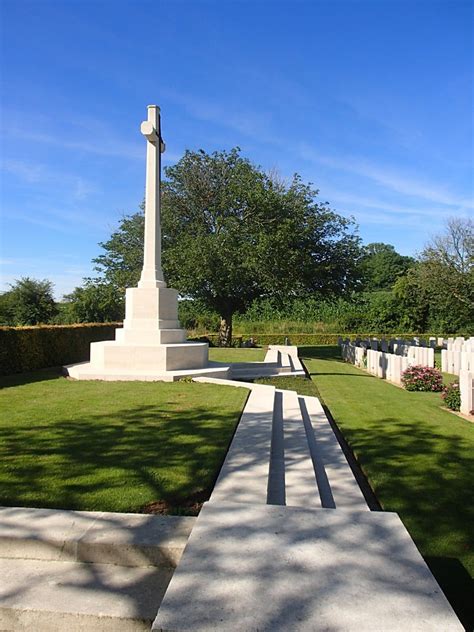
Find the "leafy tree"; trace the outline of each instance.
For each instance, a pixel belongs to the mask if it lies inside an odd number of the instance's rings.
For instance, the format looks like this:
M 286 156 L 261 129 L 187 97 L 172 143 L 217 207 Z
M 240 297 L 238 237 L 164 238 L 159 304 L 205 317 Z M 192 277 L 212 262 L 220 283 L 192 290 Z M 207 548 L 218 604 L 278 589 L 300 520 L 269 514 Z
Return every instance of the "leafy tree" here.
M 66 309 L 63 318 L 66 322 L 72 323 L 81 322 L 107 322 L 122 321 L 124 314 L 124 298 L 123 293 L 116 286 L 109 283 L 94 283 L 88 280 L 83 287 L 76 287 L 74 291 L 70 294 L 65 296 L 66 304 Z
M 137 286 L 143 264 L 144 224 L 143 203 L 140 212 L 124 217 L 121 221 L 117 230 L 113 232 L 109 240 L 99 244 L 105 252 L 92 261 L 96 264 L 94 269 L 102 275 L 100 279 L 87 279 L 85 284 L 102 284 L 111 285 L 124 294 L 126 288 Z
M 221 343 L 230 344 L 233 314 L 244 310 L 257 297 L 271 297 L 276 300 L 316 293 L 321 296 L 346 293 L 356 286 L 360 251 L 359 238 L 353 233 L 353 222 L 334 213 L 328 206 L 317 201 L 317 192 L 295 175 L 289 185 L 264 173 L 241 156 L 239 148 L 228 151 L 207 153 L 187 151 L 176 165 L 165 169 L 166 178 L 162 186 L 162 232 L 163 268 L 167 282 L 184 296 L 198 300 L 209 309 L 217 312 L 221 319 Z M 138 213 L 124 219 L 108 241 L 102 244 L 105 252 L 94 261 L 103 280 L 122 290 L 137 283 L 142 263 L 143 213 Z
M 404 256 L 399 254 L 392 245 L 377 242 L 366 245 L 363 250 L 363 255 L 361 261 L 361 272 L 363 280 L 364 289 L 368 291 L 373 291 L 390 290 L 399 277 L 406 273 L 409 268 L 414 265 L 415 261 L 412 257 Z
M 237 148 L 227 152 L 187 152 L 175 166 L 167 168 L 163 191 L 163 264 L 168 281 L 183 294 L 200 300 L 221 316 L 221 343 L 230 344 L 233 313 L 245 310 L 257 297 L 271 297 L 282 300 L 289 296 L 299 296 L 316 292 L 321 295 L 340 294 L 352 288 L 355 281 L 355 268 L 359 254 L 359 239 L 351 232 L 352 224 L 316 200 L 317 192 L 307 185 L 296 174 L 289 185 L 270 177 L 241 156 Z
M 15 326 L 22 325 L 33 325 L 50 322 L 58 311 L 53 296 L 53 284 L 47 280 L 37 280 L 27 277 L 23 277 L 10 284 L 11 289 L 2 295 L 0 302 L 0 317 L 2 324 Z
M 13 298 L 10 291 L 7 291 L 0 294 L 0 325 L 10 326 L 15 325 L 15 319 L 14 314 L 15 306 Z
M 447 333 L 473 329 L 474 322 L 474 224 L 471 219 L 451 218 L 447 223 L 444 233 L 434 237 L 421 254 L 416 266 L 409 270 L 408 274 L 397 282 L 394 289 L 398 297 L 405 304 L 405 312 L 410 313 L 418 325 L 416 329 L 420 330 L 427 329 L 443 331 Z

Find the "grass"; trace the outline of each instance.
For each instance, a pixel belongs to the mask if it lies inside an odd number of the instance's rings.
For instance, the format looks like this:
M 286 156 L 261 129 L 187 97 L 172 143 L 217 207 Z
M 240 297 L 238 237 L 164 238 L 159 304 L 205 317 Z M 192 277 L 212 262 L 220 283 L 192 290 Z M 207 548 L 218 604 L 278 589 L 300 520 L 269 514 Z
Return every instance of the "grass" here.
M 266 348 L 227 348 L 211 347 L 209 350 L 209 360 L 226 363 L 241 362 L 258 362 L 264 360 L 266 353 Z
M 471 602 L 472 578 L 474 571 L 474 509 L 472 503 L 472 486 L 474 479 L 474 425 L 442 409 L 442 401 L 439 393 L 408 392 L 341 361 L 338 347 L 301 347 L 300 353 L 323 400 L 346 438 L 384 509 L 398 513 L 464 623 L 472 626 L 474 622 Z
M 26 506 L 131 512 L 140 511 L 152 503 L 164 504 L 179 512 L 197 500 L 204 500 L 214 483 L 247 396 L 247 390 L 209 384 L 187 383 L 149 383 L 75 382 L 61 377 L 53 369 L 34 373 L 0 378 L 0 407 L 0 504 L 11 506 Z
M 313 381 L 304 376 L 280 376 L 276 377 L 264 377 L 253 380 L 254 383 L 272 385 L 278 389 L 291 390 L 296 391 L 299 395 L 308 396 L 319 396 L 318 391 Z

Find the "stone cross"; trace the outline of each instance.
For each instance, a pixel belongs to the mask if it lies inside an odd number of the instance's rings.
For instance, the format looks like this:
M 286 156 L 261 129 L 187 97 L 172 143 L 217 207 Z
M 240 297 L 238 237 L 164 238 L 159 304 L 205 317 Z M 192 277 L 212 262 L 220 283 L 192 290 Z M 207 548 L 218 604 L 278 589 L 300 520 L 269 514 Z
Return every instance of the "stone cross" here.
M 161 240 L 160 207 L 161 163 L 161 155 L 165 150 L 165 145 L 161 138 L 160 109 L 157 105 L 148 105 L 148 120 L 141 123 L 141 132 L 147 140 L 146 175 L 145 208 L 144 262 L 140 280 L 138 284 L 138 288 L 149 288 L 166 287 L 161 266 Z

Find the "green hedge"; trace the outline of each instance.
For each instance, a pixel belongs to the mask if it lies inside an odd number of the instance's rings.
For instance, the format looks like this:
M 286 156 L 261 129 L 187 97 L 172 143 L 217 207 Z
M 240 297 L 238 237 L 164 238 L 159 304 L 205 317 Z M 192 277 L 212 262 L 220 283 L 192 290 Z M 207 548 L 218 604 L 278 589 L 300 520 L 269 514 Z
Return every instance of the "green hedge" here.
M 331 345 L 336 345 L 339 337 L 352 339 L 359 337 L 363 339 L 372 337 L 389 339 L 392 338 L 410 338 L 417 337 L 428 340 L 429 337 L 438 335 L 429 333 L 421 335 L 414 333 L 381 334 L 376 332 L 370 333 L 324 333 L 302 334 L 253 334 L 235 335 L 232 339 L 232 346 L 240 346 L 242 342 L 253 338 L 254 342 L 259 346 L 274 345 L 283 345 L 288 338 L 290 345 L 302 346 Z M 208 341 L 211 346 L 218 346 L 219 335 L 214 333 L 209 333 L 198 339 Z
M 0 327 L 0 375 L 6 375 L 36 370 L 44 368 L 89 360 L 91 342 L 113 339 L 118 323 L 109 323 L 107 324 L 86 324 L 63 326 L 7 327 Z

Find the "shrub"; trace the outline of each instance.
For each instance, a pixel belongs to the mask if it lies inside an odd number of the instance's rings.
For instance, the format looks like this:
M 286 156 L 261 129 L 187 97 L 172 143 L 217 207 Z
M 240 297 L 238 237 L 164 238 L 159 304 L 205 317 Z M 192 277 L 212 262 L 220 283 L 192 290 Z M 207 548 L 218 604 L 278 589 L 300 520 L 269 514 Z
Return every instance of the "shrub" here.
M 64 365 L 88 360 L 91 342 L 114 339 L 117 323 L 93 324 L 62 326 L 13 327 L 0 327 L 0 375 L 6 375 L 36 370 L 42 368 Z
M 410 366 L 402 373 L 402 383 L 406 390 L 411 391 L 429 391 L 438 392 L 442 390 L 443 385 L 441 372 L 437 369 L 423 366 Z
M 445 386 L 442 393 L 442 398 L 444 402 L 448 408 L 455 411 L 460 411 L 461 399 L 459 384 L 460 383 L 454 382 Z

